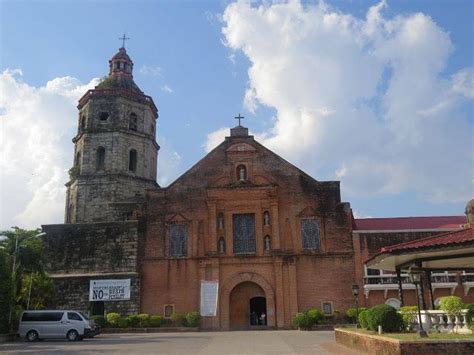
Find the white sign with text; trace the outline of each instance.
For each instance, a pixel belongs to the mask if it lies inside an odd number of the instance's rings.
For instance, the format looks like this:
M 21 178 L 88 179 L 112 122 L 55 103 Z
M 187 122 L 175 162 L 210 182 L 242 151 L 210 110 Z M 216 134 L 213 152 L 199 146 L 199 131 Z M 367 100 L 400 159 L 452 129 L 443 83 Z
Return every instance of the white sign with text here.
M 90 280 L 90 288 L 89 301 L 103 301 L 126 300 L 130 300 L 130 279 L 110 279 L 108 280 Z
M 216 316 L 217 312 L 218 296 L 218 281 L 201 281 L 200 304 L 200 316 Z

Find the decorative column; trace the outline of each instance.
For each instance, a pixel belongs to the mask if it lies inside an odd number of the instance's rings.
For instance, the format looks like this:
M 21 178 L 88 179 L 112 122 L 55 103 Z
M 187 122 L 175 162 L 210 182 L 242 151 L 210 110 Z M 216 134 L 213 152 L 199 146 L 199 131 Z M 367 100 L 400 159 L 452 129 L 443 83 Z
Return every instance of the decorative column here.
M 429 292 L 430 304 L 432 310 L 434 310 L 435 309 L 433 292 L 431 280 L 431 270 L 425 270 L 426 282 Z

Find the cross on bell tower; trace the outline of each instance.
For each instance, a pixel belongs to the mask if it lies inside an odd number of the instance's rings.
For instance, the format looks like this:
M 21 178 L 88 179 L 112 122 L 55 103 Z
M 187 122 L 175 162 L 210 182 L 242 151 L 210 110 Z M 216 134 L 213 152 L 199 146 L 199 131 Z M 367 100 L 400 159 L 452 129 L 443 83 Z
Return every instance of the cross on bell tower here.
M 123 37 L 120 37 L 119 40 L 122 40 L 122 47 L 120 48 L 125 48 L 125 41 L 131 39 L 128 37 L 126 37 L 126 33 L 124 33 Z

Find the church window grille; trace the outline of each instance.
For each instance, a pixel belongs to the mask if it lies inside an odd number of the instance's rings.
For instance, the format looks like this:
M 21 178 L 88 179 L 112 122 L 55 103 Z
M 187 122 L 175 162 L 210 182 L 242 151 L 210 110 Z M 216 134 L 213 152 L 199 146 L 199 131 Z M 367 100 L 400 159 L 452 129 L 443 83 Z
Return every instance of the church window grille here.
M 225 240 L 222 236 L 219 240 L 218 246 L 219 248 L 219 252 L 220 254 L 224 254 L 225 252 Z
M 101 112 L 99 115 L 99 119 L 102 123 L 103 122 L 107 121 L 109 117 L 109 113 L 107 112 Z
M 270 224 L 270 213 L 267 211 L 265 211 L 263 215 L 263 221 L 265 226 L 269 226 Z
M 136 150 L 132 149 L 129 153 L 129 171 L 134 172 L 136 172 L 137 166 L 137 154 Z
M 332 302 L 322 302 L 322 309 L 325 316 L 331 316 L 333 313 L 333 306 Z
M 137 115 L 135 113 L 131 113 L 130 115 L 129 122 L 129 129 L 135 131 L 137 131 L 137 121 L 138 123 Z
M 217 226 L 218 224 L 218 229 L 224 229 L 224 217 L 223 213 L 219 213 L 218 217 Z
M 239 181 L 243 181 L 247 180 L 247 170 L 245 166 L 246 165 L 239 165 L 237 168 L 237 177 Z
M 163 316 L 163 318 L 168 319 L 172 318 L 171 317 L 174 313 L 174 305 L 168 304 L 166 305 L 164 305 Z
M 171 224 L 169 229 L 170 241 L 169 253 L 171 257 L 179 257 L 186 256 L 187 254 L 188 225 L 184 224 Z
M 271 250 L 271 237 L 268 235 L 264 237 L 264 250 L 267 252 Z
M 100 147 L 97 149 L 96 158 L 96 171 L 103 170 L 105 166 L 105 149 L 104 147 Z
M 255 223 L 255 214 L 234 214 L 233 217 L 233 250 L 235 254 L 254 254 L 256 250 Z
M 320 249 L 320 228 L 319 221 L 312 219 L 301 219 L 301 231 L 303 243 L 303 249 L 310 250 L 316 250 L 316 251 Z

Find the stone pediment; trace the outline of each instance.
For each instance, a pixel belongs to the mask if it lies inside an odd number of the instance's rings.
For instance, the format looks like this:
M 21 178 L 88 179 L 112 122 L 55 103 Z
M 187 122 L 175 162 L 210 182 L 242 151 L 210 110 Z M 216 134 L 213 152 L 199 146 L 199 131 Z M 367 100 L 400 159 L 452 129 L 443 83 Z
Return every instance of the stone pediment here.
M 180 213 L 175 213 L 177 214 L 174 214 L 167 216 L 166 221 L 168 223 L 186 223 L 190 221 L 190 220 L 185 217 Z
M 227 153 L 231 153 L 248 152 L 256 152 L 257 150 L 256 148 L 249 144 L 247 143 L 242 142 L 231 145 L 226 151 Z
M 317 215 L 317 214 L 314 208 L 307 206 L 309 207 L 304 208 L 301 212 L 299 212 L 297 216 L 300 217 L 313 217 Z

